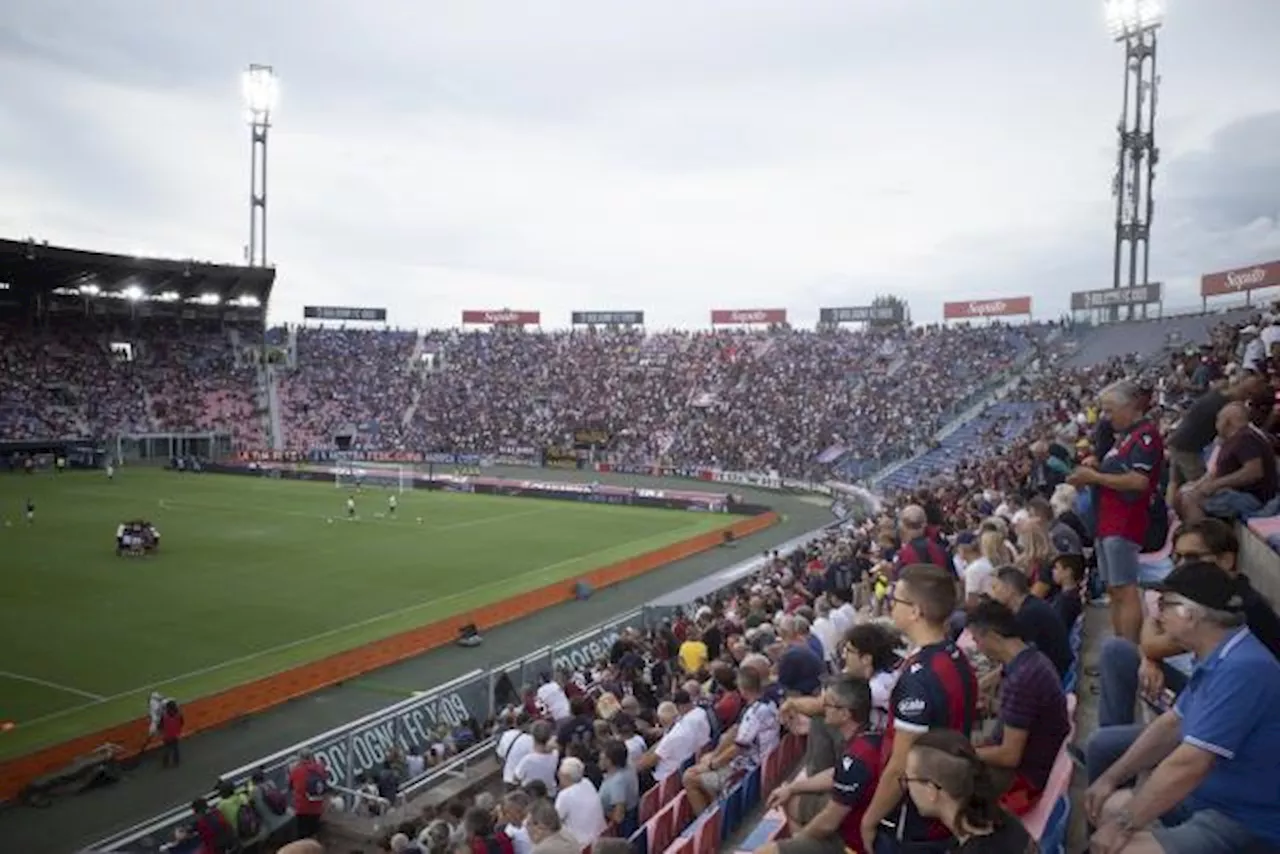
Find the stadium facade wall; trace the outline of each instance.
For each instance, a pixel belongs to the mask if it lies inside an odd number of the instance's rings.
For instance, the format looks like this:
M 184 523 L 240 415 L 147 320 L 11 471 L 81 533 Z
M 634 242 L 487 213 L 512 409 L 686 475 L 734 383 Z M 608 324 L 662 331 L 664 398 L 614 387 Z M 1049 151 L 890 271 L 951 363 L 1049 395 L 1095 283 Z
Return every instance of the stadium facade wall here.
M 186 736 L 214 728 L 454 642 L 462 628 L 472 623 L 482 630 L 517 620 L 556 605 L 573 600 L 578 581 L 597 588 L 614 585 L 720 545 L 728 532 L 738 539 L 762 531 L 780 520 L 773 511 L 745 518 L 680 542 L 603 567 L 587 573 L 294 668 L 185 703 Z M 147 719 L 139 718 L 22 756 L 0 764 L 0 800 L 17 798 L 27 784 L 66 765 L 107 742 L 135 751 L 146 740 Z M 424 720 L 432 719 L 428 707 L 440 718 L 460 708 L 453 699 L 442 705 L 423 705 Z

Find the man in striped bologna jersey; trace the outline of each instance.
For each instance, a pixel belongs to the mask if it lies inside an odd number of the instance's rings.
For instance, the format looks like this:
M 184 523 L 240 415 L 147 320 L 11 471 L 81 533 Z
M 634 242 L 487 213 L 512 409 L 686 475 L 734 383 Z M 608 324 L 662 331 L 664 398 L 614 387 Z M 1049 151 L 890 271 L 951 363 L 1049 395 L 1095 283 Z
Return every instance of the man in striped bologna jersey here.
M 941 823 L 922 818 L 909 798 L 903 796 L 902 782 L 908 753 L 918 736 L 933 729 L 957 730 L 968 737 L 976 721 L 977 680 L 968 659 L 948 638 L 947 621 L 956 606 L 957 593 L 953 575 L 941 566 L 918 564 L 904 567 L 890 597 L 891 618 L 916 650 L 904 661 L 890 699 L 890 718 L 882 745 L 883 769 L 873 798 L 864 815 L 861 831 L 866 850 L 887 854 L 908 849 L 914 854 L 947 851 L 952 841 L 950 833 Z

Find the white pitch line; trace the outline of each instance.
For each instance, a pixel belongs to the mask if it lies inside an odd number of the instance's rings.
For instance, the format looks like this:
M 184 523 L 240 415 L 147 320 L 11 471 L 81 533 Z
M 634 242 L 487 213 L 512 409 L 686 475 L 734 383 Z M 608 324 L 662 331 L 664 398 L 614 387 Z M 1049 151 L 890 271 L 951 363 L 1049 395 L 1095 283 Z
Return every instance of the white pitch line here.
M 5 670 L 0 670 L 0 678 L 4 678 L 39 685 L 63 692 L 77 695 L 88 698 L 96 702 L 104 702 L 107 698 L 102 695 L 86 691 L 70 686 Z M 93 703 L 80 706 L 93 705 Z
M 452 601 L 484 590 L 507 587 L 517 582 L 578 561 L 585 561 L 610 552 L 654 540 L 669 538 L 676 531 L 666 531 L 619 543 L 590 553 L 569 558 L 531 570 L 516 576 L 503 578 L 477 587 L 401 608 L 316 634 L 221 662 L 108 696 L 90 695 L 86 692 L 75 692 L 94 697 L 94 701 L 70 707 L 22 722 L 24 727 L 59 719 L 73 713 L 99 705 L 123 699 L 168 685 L 282 652 L 355 629 L 360 628 L 420 610 L 426 606 Z
M 559 504 L 530 510 L 524 510 L 498 515 L 491 515 L 438 526 L 403 523 L 396 519 L 367 516 L 356 516 L 355 523 L 367 523 L 392 526 L 399 529 L 431 533 L 455 530 L 553 512 L 562 508 Z M 247 511 L 299 518 L 321 520 L 326 516 L 312 512 L 290 510 L 260 505 L 228 505 L 169 498 L 160 500 L 161 509 L 180 511 L 185 508 L 221 512 L 234 512 L 241 513 Z M 329 517 L 336 522 L 348 524 L 348 518 L 340 514 Z M 406 513 L 399 518 L 404 519 L 411 515 Z

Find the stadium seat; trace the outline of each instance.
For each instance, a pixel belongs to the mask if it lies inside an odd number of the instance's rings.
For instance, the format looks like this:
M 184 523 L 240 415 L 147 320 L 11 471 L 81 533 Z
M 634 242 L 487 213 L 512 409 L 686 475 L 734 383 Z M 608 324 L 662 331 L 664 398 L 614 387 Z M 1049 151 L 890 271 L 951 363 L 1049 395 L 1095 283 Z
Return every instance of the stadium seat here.
M 787 825 L 787 817 L 782 809 L 774 809 L 767 812 L 742 842 L 738 846 L 737 850 L 745 852 L 755 851 L 764 845 L 785 836 Z
M 1071 799 L 1069 794 L 1065 794 L 1056 799 L 1044 830 L 1038 841 L 1040 845 L 1040 854 L 1066 854 L 1065 844 L 1070 825 L 1071 811 Z
M 647 790 L 641 797 L 639 805 L 638 817 L 641 824 L 648 822 L 657 812 L 661 805 L 661 785 L 654 785 Z
M 1064 744 L 1051 771 L 1047 785 L 1039 800 L 1022 819 L 1024 825 L 1033 838 L 1040 839 L 1044 836 L 1057 801 L 1065 797 L 1069 797 L 1069 790 L 1074 769 L 1074 763 Z

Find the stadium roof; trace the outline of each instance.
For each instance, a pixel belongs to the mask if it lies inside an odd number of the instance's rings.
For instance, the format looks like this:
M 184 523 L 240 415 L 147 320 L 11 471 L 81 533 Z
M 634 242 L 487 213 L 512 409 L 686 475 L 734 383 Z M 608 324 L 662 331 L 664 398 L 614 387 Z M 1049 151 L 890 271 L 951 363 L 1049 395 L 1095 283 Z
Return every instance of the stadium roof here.
M 275 277 L 275 268 L 246 267 L 185 260 L 135 257 L 53 246 L 32 241 L 0 240 L 0 287 L 19 299 L 41 294 L 126 297 L 130 299 L 177 303 L 199 303 L 204 305 L 237 304 L 247 307 L 266 306 Z

